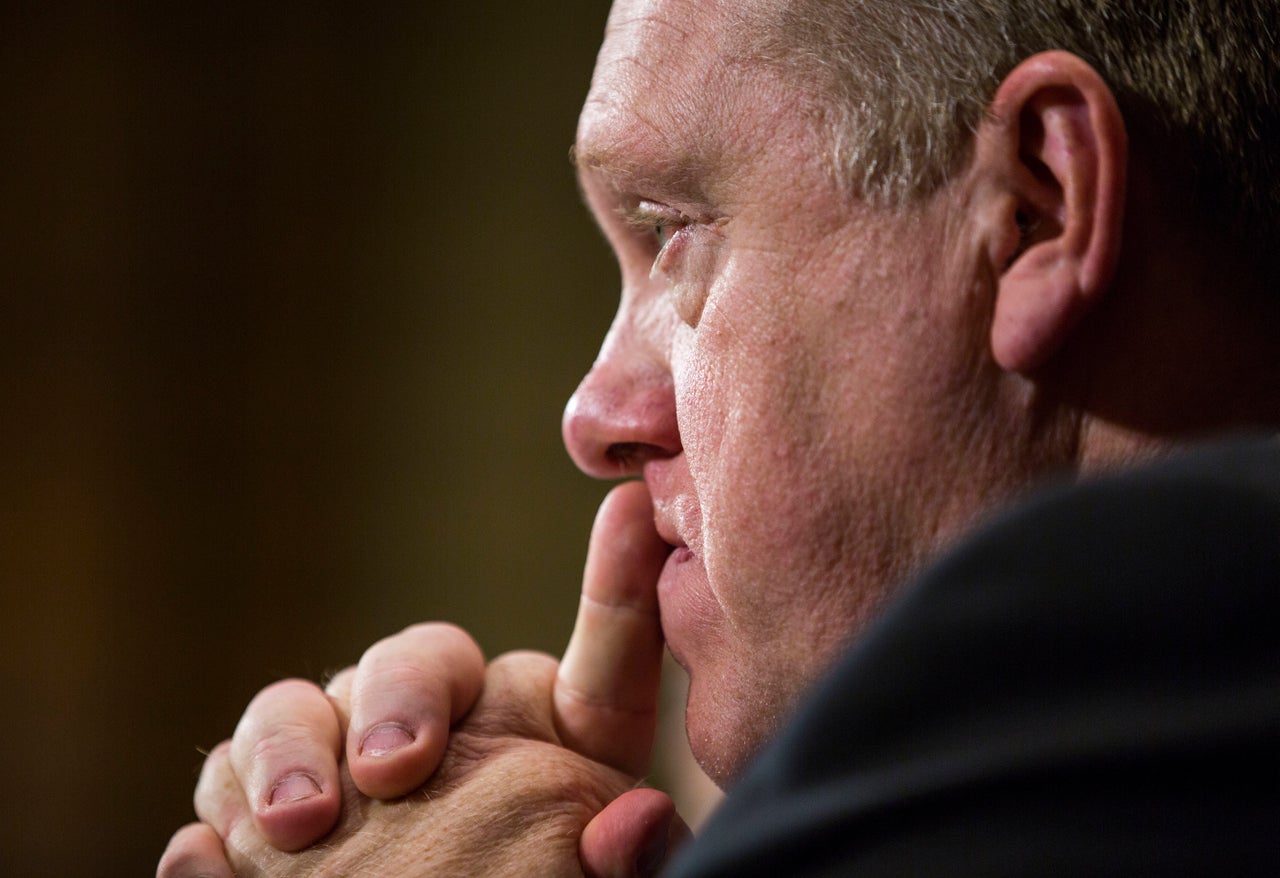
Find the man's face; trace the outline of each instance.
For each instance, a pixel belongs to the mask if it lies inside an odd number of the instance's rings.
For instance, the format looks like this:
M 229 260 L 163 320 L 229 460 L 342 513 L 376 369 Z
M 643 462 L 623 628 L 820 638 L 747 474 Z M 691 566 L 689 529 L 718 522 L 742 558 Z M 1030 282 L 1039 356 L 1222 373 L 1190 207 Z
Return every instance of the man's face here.
M 1000 449 L 1000 389 L 985 349 L 988 303 L 975 283 L 950 192 L 918 208 L 891 213 L 869 209 L 842 191 L 798 86 L 744 54 L 731 25 L 741 3 L 617 0 L 580 122 L 576 149 L 584 192 L 618 259 L 623 281 L 620 309 L 597 360 L 565 412 L 565 442 L 582 469 L 602 477 L 641 472 L 652 494 L 659 533 L 674 546 L 658 585 L 663 629 L 673 655 L 691 673 L 687 723 L 695 756 L 718 782 L 728 781 L 786 714 L 793 702 L 915 562 L 1020 479 Z

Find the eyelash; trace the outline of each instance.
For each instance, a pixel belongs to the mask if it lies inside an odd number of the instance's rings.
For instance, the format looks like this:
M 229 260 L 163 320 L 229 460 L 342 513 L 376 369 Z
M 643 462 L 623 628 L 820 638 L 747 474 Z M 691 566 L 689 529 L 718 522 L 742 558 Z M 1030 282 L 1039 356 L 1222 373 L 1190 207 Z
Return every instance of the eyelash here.
M 648 238 L 648 242 L 655 251 L 653 266 L 653 272 L 659 271 L 664 256 L 682 231 L 693 224 L 693 220 L 678 212 L 642 202 L 636 208 L 628 213 L 627 220 L 629 225 Z
M 676 313 L 685 324 L 697 329 L 709 294 L 728 218 L 694 218 L 678 209 L 656 202 L 641 200 L 621 214 L 633 231 L 634 239 L 652 261 L 649 270 L 649 280 L 660 282 L 668 294 Z
M 688 227 L 687 223 L 666 223 L 655 225 L 653 229 L 653 235 L 657 250 L 650 274 L 660 272 L 666 256 L 676 242 L 681 233 Z
M 663 220 L 655 223 L 649 230 L 660 253 L 669 243 L 682 225 Z

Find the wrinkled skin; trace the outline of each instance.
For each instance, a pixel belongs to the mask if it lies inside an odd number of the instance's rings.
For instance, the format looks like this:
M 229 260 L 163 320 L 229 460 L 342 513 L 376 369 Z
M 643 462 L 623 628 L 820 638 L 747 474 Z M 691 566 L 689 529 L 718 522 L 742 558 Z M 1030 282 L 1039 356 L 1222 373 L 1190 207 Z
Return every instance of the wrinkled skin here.
M 234 865 L 238 874 L 290 875 L 403 874 L 587 875 L 591 878 L 652 876 L 689 835 L 667 794 L 636 786 L 652 747 L 662 645 L 653 583 L 670 548 L 654 532 L 649 495 L 641 483 L 630 481 L 609 492 L 593 525 L 578 621 L 563 662 L 530 653 L 501 656 L 486 667 L 474 643 L 455 627 L 437 624 L 413 626 L 372 646 L 357 667 L 338 674 L 326 692 L 304 681 L 286 681 L 267 688 L 254 699 L 231 740 L 216 748 L 204 765 L 194 804 L 204 824 L 185 827 L 174 836 L 157 871 L 159 878 L 228 878 Z M 361 729 L 383 727 L 389 720 L 412 741 L 388 753 L 360 751 Z M 371 801 L 369 782 L 391 790 L 381 798 L 408 797 L 391 802 Z M 360 713 L 390 705 L 392 716 Z M 346 733 L 348 759 L 338 759 Z
M 893 211 L 862 204 L 838 181 L 816 107 L 779 69 L 757 59 L 737 24 L 744 5 L 725 1 L 617 0 L 574 146 L 583 191 L 621 266 L 620 308 L 596 361 L 565 410 L 565 443 L 579 468 L 600 478 L 643 477 L 646 526 L 662 541 L 655 566 L 602 602 L 588 598 L 561 674 L 590 683 L 556 688 L 558 741 L 636 775 L 643 773 L 648 746 L 604 754 L 632 716 L 651 712 L 648 677 L 663 639 L 691 678 L 686 721 L 695 756 L 718 783 L 729 783 L 790 711 L 797 698 L 912 570 L 978 517 L 1053 467 L 1068 468 L 1075 452 L 1072 414 L 1053 424 L 1042 415 L 1044 383 L 998 365 L 991 352 L 997 278 L 1022 244 L 1014 214 L 1023 196 L 1000 188 L 1026 178 L 1000 164 L 1018 149 L 997 148 L 991 174 L 965 171 L 929 198 Z M 389 699 L 373 677 L 356 684 L 352 699 L 380 707 L 414 733 L 413 744 L 434 755 L 463 699 L 443 697 L 446 680 Z M 407 760 L 359 751 L 372 716 L 362 718 L 345 748 L 360 791 L 380 795 L 411 789 L 431 773 L 436 755 Z M 321 792 L 297 805 L 320 815 L 284 844 L 299 847 L 337 813 L 336 766 L 322 711 L 310 735 Z M 290 741 L 273 750 L 258 729 L 245 737 L 247 757 L 231 774 L 252 778 L 255 764 L 287 766 L 303 748 Z M 640 604 L 653 609 L 648 635 L 612 637 L 612 622 L 583 625 L 602 606 L 619 619 Z M 1071 255 L 1044 248 L 1026 277 L 1033 290 L 1040 281 L 1034 265 L 1073 266 Z M 272 822 L 261 804 L 275 771 L 256 783 L 258 831 Z M 271 700 L 278 715 L 294 715 L 292 695 Z M 598 651 L 603 649 L 605 673 L 592 677 Z M 1048 221 L 1037 226 L 1046 241 L 1058 230 Z M 586 826 L 584 839 L 613 837 Z
M 235 875 L 312 875 L 322 868 L 325 875 L 363 874 L 369 871 L 406 876 L 472 875 L 480 863 L 484 874 L 498 876 L 581 876 L 577 841 L 588 821 L 608 803 L 633 785 L 631 778 L 563 748 L 553 724 L 549 697 L 557 665 L 551 658 L 534 654 L 511 654 L 489 666 L 483 696 L 467 719 L 454 729 L 447 752 L 430 782 L 407 799 L 383 802 L 366 799 L 346 780 L 341 821 L 323 844 L 298 853 L 281 853 L 268 845 L 253 823 L 241 788 L 219 762 L 226 759 L 225 751 L 213 754 L 201 780 L 206 819 L 225 839 Z
M 837 183 L 816 116 L 791 83 L 751 55 L 731 24 L 741 4 L 621 0 L 615 3 L 593 83 L 582 114 L 576 148 L 583 190 L 618 259 L 624 280 L 620 308 L 599 357 L 567 408 L 565 441 L 579 467 L 598 476 L 641 473 L 653 494 L 658 531 L 676 547 L 658 583 L 663 630 L 671 651 L 691 675 L 686 725 L 698 760 L 722 786 L 734 776 L 811 682 L 912 568 L 1042 465 L 1014 425 L 1027 404 L 1018 379 L 1001 374 L 989 354 L 990 299 L 981 285 L 986 255 L 980 236 L 953 221 L 965 196 L 964 181 L 915 207 L 892 212 L 862 205 Z

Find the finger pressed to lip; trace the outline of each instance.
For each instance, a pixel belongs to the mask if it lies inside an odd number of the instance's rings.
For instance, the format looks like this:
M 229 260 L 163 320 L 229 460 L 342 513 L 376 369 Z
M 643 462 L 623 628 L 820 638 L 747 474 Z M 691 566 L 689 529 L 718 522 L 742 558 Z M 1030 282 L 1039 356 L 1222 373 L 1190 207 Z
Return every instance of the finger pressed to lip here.
M 591 534 L 578 619 L 558 673 L 554 699 L 556 724 L 564 743 L 581 753 L 638 777 L 646 770 L 653 741 L 663 645 L 655 585 L 670 547 L 655 530 L 651 501 L 643 482 L 628 482 L 613 489 L 600 508 Z

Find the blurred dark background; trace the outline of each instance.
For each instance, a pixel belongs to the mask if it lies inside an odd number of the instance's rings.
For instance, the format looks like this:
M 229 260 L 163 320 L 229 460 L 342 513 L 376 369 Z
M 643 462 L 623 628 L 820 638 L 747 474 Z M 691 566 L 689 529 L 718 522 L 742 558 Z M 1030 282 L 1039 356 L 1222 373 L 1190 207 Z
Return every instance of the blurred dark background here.
M 586 533 L 604 487 L 576 473 L 559 443 L 562 406 L 592 358 L 617 300 L 614 266 L 579 202 L 567 155 L 608 7 L 602 0 L 562 0 L 554 5 L 477 0 L 465 3 L 4 4 L 0 19 L 0 557 L 3 620 L 0 872 L 7 876 L 149 875 L 171 831 L 191 818 L 190 795 L 204 748 L 228 735 L 249 697 L 281 675 L 319 676 L 355 660 L 367 644 L 418 619 L 450 618 L 470 627 L 490 655 L 521 645 L 560 652 L 573 618 Z

